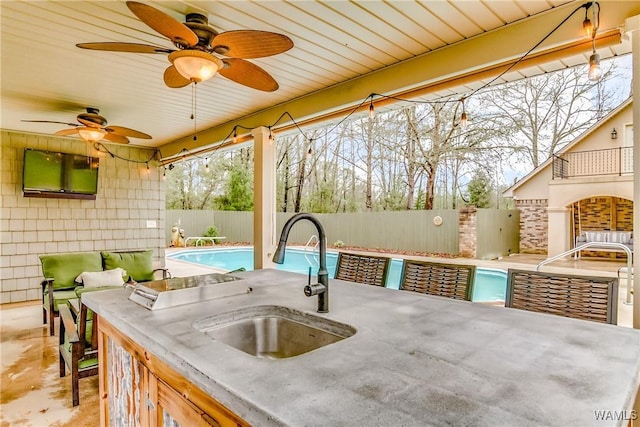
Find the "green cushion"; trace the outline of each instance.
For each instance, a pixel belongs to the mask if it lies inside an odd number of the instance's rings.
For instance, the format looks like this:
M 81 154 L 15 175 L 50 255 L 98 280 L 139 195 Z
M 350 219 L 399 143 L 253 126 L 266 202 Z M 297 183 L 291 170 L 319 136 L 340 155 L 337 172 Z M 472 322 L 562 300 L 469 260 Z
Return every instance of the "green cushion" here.
M 78 365 L 79 369 L 80 370 L 98 365 L 98 359 L 96 356 L 95 358 L 87 359 L 79 361 Z
M 58 312 L 58 305 L 66 305 L 68 300 L 78 298 L 74 289 L 69 289 L 67 290 L 54 290 L 53 294 L 54 296 L 53 304 L 55 312 Z M 47 288 L 45 288 L 45 299 L 44 297 L 45 304 L 48 308 L 48 295 Z
M 79 370 L 83 370 L 85 368 L 89 368 L 98 365 L 98 357 L 96 357 L 85 359 L 79 361 L 78 366 Z M 68 354 L 68 358 L 70 361 L 72 351 L 70 343 L 65 339 L 65 345 L 61 348 Z M 90 340 L 89 343 L 90 345 Z
M 146 250 L 142 251 L 122 252 L 101 252 L 105 270 L 113 269 L 118 267 L 123 268 L 132 279 L 138 282 L 154 280 L 152 254 L 153 250 Z
M 124 287 L 120 286 L 105 286 L 93 288 L 86 288 L 83 286 L 78 286 L 74 289 L 75 295 L 79 298 L 84 293 L 98 291 L 104 290 L 121 289 Z
M 73 253 L 46 255 L 39 256 L 42 264 L 43 276 L 48 279 L 53 277 L 54 281 L 53 285 L 54 289 L 73 289 L 76 285 L 74 279 L 84 271 L 93 272 L 102 271 L 102 259 L 99 252 L 84 252 L 82 253 Z

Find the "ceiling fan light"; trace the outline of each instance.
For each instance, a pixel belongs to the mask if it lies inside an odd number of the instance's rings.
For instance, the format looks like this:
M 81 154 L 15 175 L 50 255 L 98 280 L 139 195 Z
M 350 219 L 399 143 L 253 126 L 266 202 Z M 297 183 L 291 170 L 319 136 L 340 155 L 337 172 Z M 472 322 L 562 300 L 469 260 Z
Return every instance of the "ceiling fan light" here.
M 196 50 L 184 50 L 172 52 L 169 56 L 169 59 L 180 74 L 191 81 L 198 83 L 212 78 L 223 66 L 223 62 L 216 57 L 208 53 Z
M 95 142 L 99 141 L 104 138 L 107 132 L 105 130 L 96 128 L 88 127 L 82 127 L 78 129 L 78 133 L 82 138 L 88 142 Z

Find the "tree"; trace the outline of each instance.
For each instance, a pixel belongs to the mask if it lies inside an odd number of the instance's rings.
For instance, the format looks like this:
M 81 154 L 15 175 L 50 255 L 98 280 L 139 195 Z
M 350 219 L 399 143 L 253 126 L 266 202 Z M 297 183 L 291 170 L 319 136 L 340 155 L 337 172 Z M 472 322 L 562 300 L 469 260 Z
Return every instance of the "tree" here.
M 481 208 L 487 208 L 491 206 L 491 182 L 485 173 L 481 171 L 477 171 L 467 186 L 469 197 L 469 204 Z
M 221 191 L 220 180 L 223 173 L 223 166 L 220 162 L 201 159 L 197 159 L 189 161 L 181 161 L 164 171 L 167 183 L 166 201 L 165 204 L 168 209 L 210 209 L 214 207 L 213 197 Z
M 242 211 L 249 211 L 253 210 L 253 148 L 243 148 L 231 153 L 226 165 L 227 173 L 227 179 L 224 185 L 223 194 L 219 196 L 215 199 L 217 209 L 223 210 Z
M 485 113 L 483 119 L 499 122 L 508 133 L 507 140 L 511 146 L 511 150 L 516 153 L 534 168 L 551 156 L 555 151 L 591 126 L 600 117 L 619 103 L 619 96 L 605 95 L 601 92 L 607 82 L 615 76 L 615 66 L 609 64 L 597 85 L 588 80 L 583 67 L 577 67 L 512 82 L 485 91 L 477 96 L 485 106 Z

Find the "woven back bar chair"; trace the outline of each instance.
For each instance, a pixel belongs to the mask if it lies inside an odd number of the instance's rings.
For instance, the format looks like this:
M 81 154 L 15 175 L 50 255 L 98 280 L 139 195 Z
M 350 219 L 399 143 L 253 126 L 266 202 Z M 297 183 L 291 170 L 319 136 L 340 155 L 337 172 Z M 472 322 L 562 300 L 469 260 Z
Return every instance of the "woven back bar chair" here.
M 472 265 L 439 263 L 422 261 L 404 260 L 403 265 L 402 274 L 399 289 L 462 300 L 471 301 L 475 279 L 475 273 L 476 267 Z
M 380 256 L 361 255 L 339 252 L 338 257 L 335 279 L 337 279 L 365 284 L 385 287 L 391 258 Z
M 604 323 L 617 324 L 618 279 L 610 277 L 575 275 L 509 269 L 508 274 L 505 306 L 518 309 L 594 321 Z

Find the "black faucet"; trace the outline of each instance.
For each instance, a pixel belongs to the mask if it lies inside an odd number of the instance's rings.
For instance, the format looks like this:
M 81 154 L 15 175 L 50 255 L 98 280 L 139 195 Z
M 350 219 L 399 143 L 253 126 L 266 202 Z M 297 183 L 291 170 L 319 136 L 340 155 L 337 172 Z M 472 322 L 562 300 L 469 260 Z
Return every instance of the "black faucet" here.
M 273 257 L 273 262 L 280 264 L 284 263 L 286 244 L 289 232 L 293 225 L 300 220 L 306 219 L 313 223 L 317 230 L 319 237 L 320 251 L 319 268 L 317 278 L 319 283 L 315 284 L 307 284 L 304 289 L 305 295 L 309 297 L 313 295 L 318 295 L 318 305 L 317 312 L 326 314 L 329 310 L 329 293 L 328 272 L 326 266 L 326 237 L 323 227 L 316 217 L 308 213 L 299 213 L 290 218 L 283 227 L 278 245 Z

